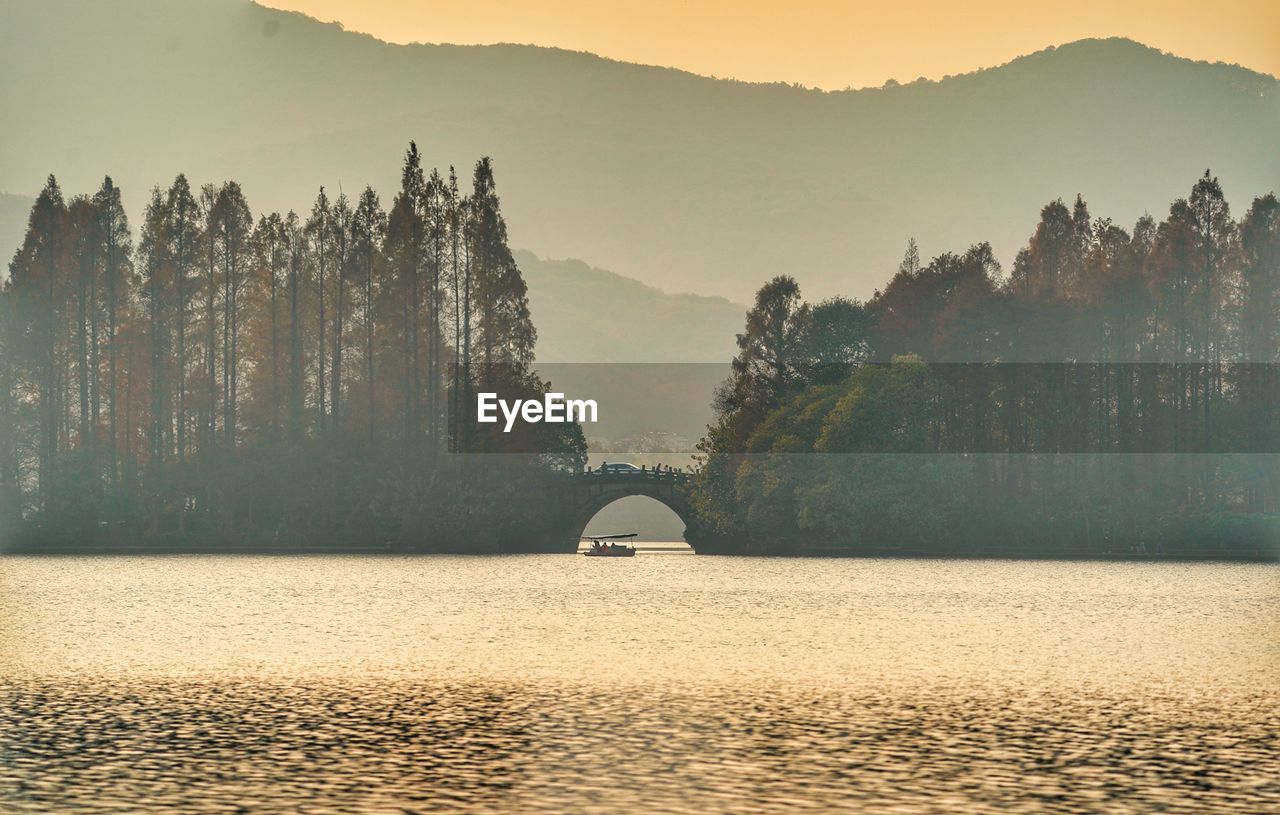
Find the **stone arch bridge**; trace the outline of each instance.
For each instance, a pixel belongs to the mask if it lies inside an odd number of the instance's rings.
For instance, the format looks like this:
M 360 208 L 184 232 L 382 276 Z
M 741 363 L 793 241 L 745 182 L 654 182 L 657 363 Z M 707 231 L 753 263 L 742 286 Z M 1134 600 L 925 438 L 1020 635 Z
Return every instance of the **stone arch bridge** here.
M 602 509 L 617 500 L 633 496 L 644 496 L 658 501 L 673 511 L 687 524 L 693 515 L 685 492 L 690 476 L 679 471 L 645 469 L 633 471 L 586 472 L 567 475 L 565 484 L 555 491 L 556 517 L 561 519 L 558 529 L 553 530 L 546 547 L 551 551 L 572 552 L 577 550 L 580 538 L 591 519 Z

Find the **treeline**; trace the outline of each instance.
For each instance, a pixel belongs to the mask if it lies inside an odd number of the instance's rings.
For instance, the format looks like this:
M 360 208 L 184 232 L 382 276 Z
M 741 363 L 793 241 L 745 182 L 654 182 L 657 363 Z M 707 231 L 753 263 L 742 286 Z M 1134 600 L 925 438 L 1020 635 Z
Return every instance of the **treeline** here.
M 1233 220 L 1217 179 L 1206 173 L 1160 222 L 1143 216 L 1131 231 L 1090 214 L 1084 200 L 1046 204 L 1033 235 L 1006 276 L 986 243 L 922 264 L 913 241 L 893 279 L 864 304 L 840 297 L 809 306 L 792 278 L 779 276 L 761 289 L 747 319 L 731 377 L 717 394 L 717 417 L 700 446 L 705 459 L 694 498 L 699 510 L 691 535 L 709 540 L 740 540 L 766 552 L 826 547 L 846 551 L 1093 554 L 1280 555 L 1280 369 L 1280 205 L 1273 194 L 1257 198 L 1240 221 Z
M 253 214 L 238 182 L 195 188 L 180 174 L 168 188 L 153 189 L 135 243 L 118 189 L 108 176 L 95 194 L 66 199 L 52 175 L 34 204 L 24 242 L 10 264 L 0 306 L 0 509 L 11 529 L 34 540 L 116 540 L 156 537 L 299 541 L 316 539 L 418 545 L 438 541 L 492 540 L 538 502 L 521 503 L 519 483 L 534 483 L 554 465 L 580 463 L 586 447 L 577 425 L 561 425 L 535 446 L 554 453 L 541 457 L 445 455 L 471 451 L 495 452 L 528 441 L 483 431 L 467 418 L 477 389 L 511 395 L 541 393 L 546 387 L 531 369 L 535 340 L 524 280 L 513 260 L 489 159 L 477 161 L 467 194 L 454 173 L 425 172 L 416 144 L 409 144 L 398 190 L 388 209 L 368 186 L 354 201 L 321 188 L 308 212 Z

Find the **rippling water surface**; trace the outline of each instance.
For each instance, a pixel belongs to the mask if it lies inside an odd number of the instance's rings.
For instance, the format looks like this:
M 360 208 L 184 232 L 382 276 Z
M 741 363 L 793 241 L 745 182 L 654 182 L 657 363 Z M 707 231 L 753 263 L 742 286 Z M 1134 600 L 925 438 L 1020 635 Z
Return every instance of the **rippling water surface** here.
M 9 558 L 0 560 L 0 812 L 797 812 L 1266 812 L 1280 808 L 1280 567 L 1253 565 L 700 558 L 650 550 L 625 561 L 568 557 L 251 557 Z

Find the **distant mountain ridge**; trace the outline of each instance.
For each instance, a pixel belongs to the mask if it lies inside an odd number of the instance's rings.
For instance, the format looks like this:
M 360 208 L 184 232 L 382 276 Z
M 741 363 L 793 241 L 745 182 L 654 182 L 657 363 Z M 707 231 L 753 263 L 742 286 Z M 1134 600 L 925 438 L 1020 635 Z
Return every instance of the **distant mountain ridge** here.
M 537 354 L 538 362 L 622 362 L 723 363 L 735 354 L 735 334 L 742 330 L 747 307 L 718 297 L 668 293 L 576 260 L 544 260 L 521 250 L 515 256 L 528 284 L 531 314 L 538 331 Z
M 405 143 L 416 138 L 429 163 L 466 169 L 480 155 L 493 155 L 513 243 L 545 257 L 577 257 L 662 288 L 747 300 L 762 281 L 778 273 L 795 274 L 811 298 L 841 292 L 865 297 L 892 274 L 907 238 L 915 235 L 926 257 L 989 239 L 1006 265 L 1030 233 L 1039 204 L 1082 192 L 1094 211 L 1125 224 L 1185 193 L 1207 166 L 1220 176 L 1235 209 L 1280 184 L 1280 83 L 1273 77 L 1228 65 L 1189 62 L 1125 40 L 1085 40 L 942 81 L 838 92 L 736 82 L 533 46 L 392 45 L 304 17 L 237 0 L 76 2 L 69 0 L 11 0 L 0 28 L 0 108 L 10 125 L 0 132 L 0 190 L 31 195 L 52 170 L 70 191 L 91 190 L 108 171 L 124 188 L 131 214 L 138 212 L 149 187 L 184 171 L 196 182 L 238 178 L 255 210 L 308 207 L 318 185 L 354 190 L 372 182 L 390 203 Z

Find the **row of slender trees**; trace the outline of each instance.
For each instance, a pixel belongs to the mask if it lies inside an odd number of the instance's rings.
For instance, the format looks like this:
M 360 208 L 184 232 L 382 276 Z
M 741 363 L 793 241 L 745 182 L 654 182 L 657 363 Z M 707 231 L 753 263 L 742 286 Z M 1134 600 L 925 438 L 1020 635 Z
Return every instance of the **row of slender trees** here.
M 1234 221 L 1218 181 L 1207 172 L 1160 222 L 1144 216 L 1131 231 L 1090 215 L 1086 203 L 1052 201 L 1006 277 L 987 243 L 922 264 L 913 241 L 890 283 L 864 304 L 839 297 L 814 305 L 804 303 L 794 279 L 780 276 L 762 288 L 748 317 L 731 376 L 717 396 L 717 419 L 701 444 L 706 460 L 699 486 L 699 532 L 708 536 L 800 538 L 817 534 L 865 546 L 907 537 L 923 548 L 931 530 L 980 529 L 988 545 L 1016 533 L 1028 545 L 1088 540 L 1091 547 L 1142 547 L 1191 516 L 1245 513 L 1260 517 L 1278 512 L 1280 469 L 1280 205 L 1274 195 L 1258 197 L 1240 221 Z
M 5 518 L 80 532 L 94 524 L 153 534 L 191 530 L 296 532 L 281 504 L 262 500 L 264 486 L 245 467 L 269 468 L 277 478 L 306 481 L 318 457 L 345 450 L 344 476 L 315 487 L 329 507 L 368 493 L 351 523 L 404 518 L 441 472 L 441 452 L 503 444 L 503 438 L 478 436 L 466 407 L 474 390 L 538 390 L 531 366 L 536 335 L 529 313 L 525 283 L 511 255 L 490 159 L 476 162 L 469 194 L 461 191 L 455 171 L 426 173 L 417 146 L 411 143 L 403 161 L 400 188 L 387 211 L 374 189 L 366 187 L 354 201 L 321 187 L 308 213 L 253 213 L 237 181 L 193 188 L 184 175 L 150 194 L 135 245 L 118 188 L 107 177 L 97 193 L 67 200 L 52 175 L 34 204 L 25 240 L 12 261 L 0 302 L 0 478 Z M 378 489 L 352 480 L 357 471 Z M 309 517 L 299 503 L 291 517 Z

